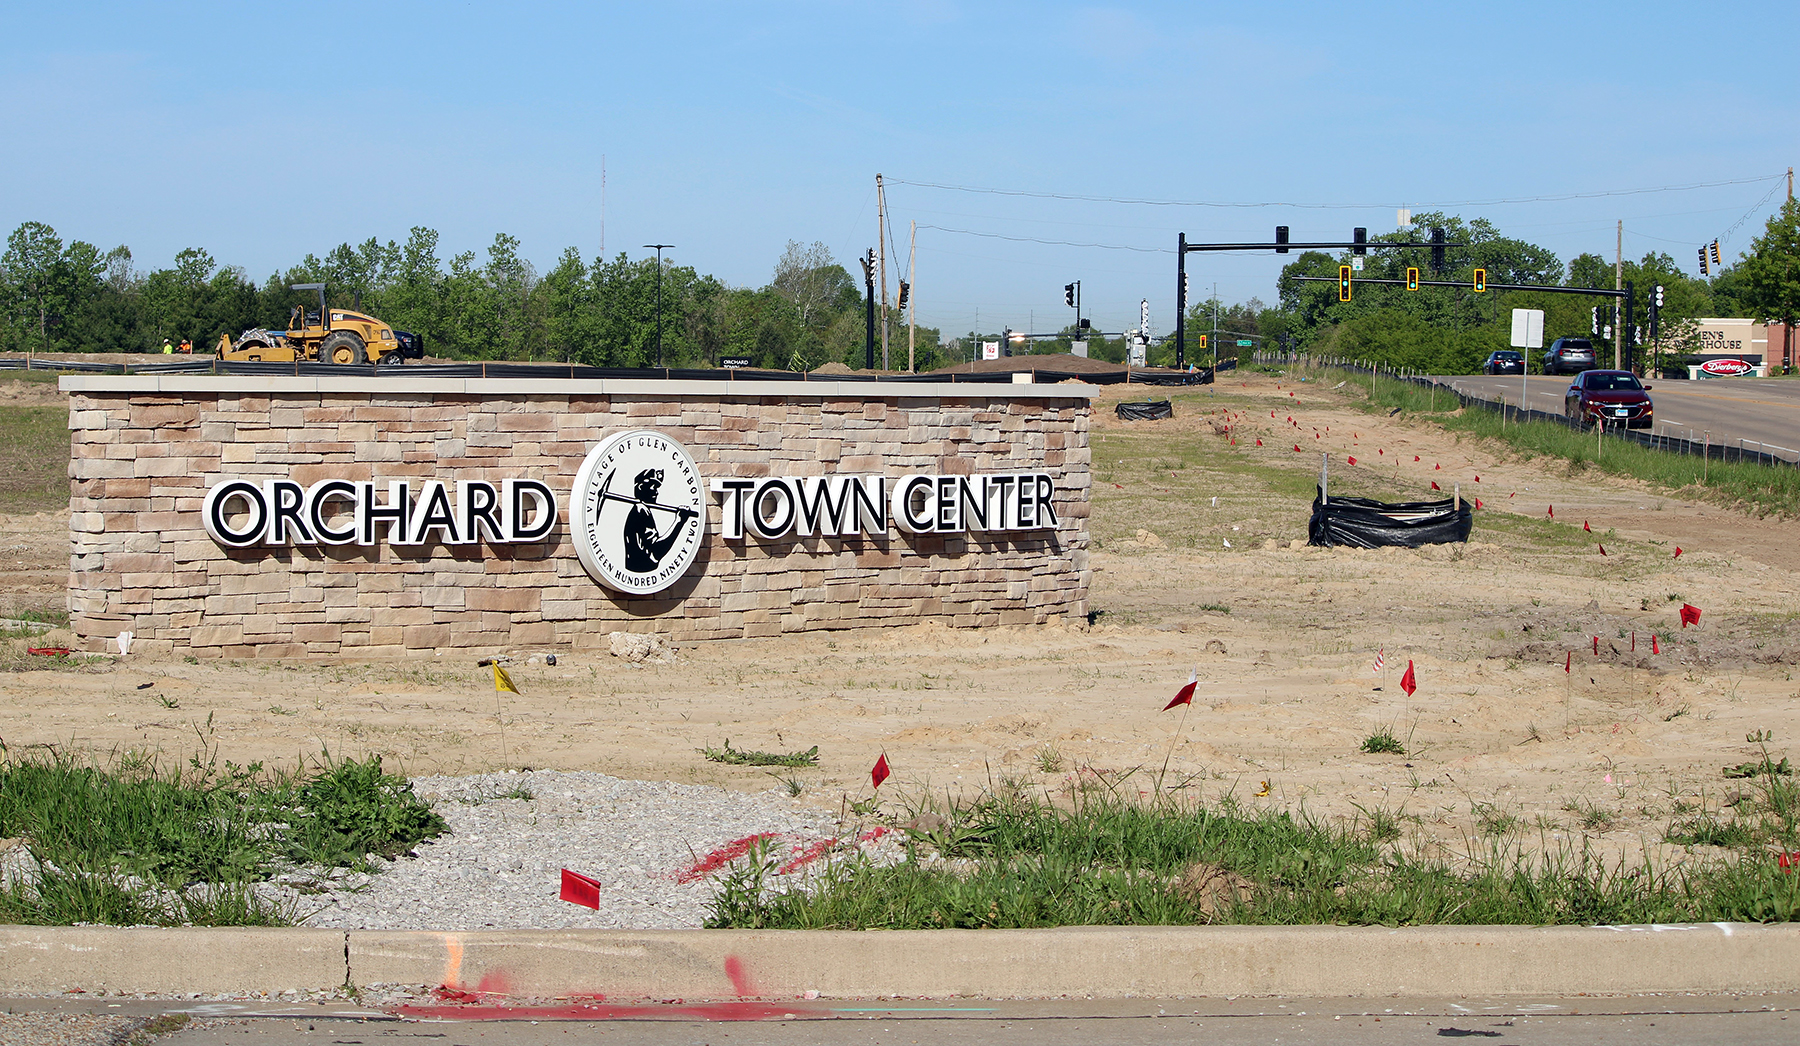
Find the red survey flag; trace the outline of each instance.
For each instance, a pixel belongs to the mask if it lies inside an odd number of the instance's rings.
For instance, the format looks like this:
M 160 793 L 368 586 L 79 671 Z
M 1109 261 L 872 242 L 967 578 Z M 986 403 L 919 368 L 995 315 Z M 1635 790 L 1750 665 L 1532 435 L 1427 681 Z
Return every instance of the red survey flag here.
M 1415 455 L 1413 461 L 1418 462 L 1421 460 L 1419 456 Z
M 1263 446 L 1263 442 L 1260 438 L 1256 440 L 1256 446 L 1260 447 Z
M 1479 483 L 1480 479 L 1479 475 L 1474 475 L 1474 482 Z
M 1171 700 L 1162 710 L 1167 711 L 1181 705 L 1190 705 L 1197 685 L 1197 670 L 1195 670 L 1187 684 L 1183 686 Z
M 1652 633 L 1651 638 L 1652 655 L 1660 655 L 1660 650 L 1658 640 L 1656 635 Z
M 1292 448 L 1296 452 L 1301 452 L 1301 446 L 1297 444 Z
M 1597 543 L 1599 550 L 1600 555 L 1607 556 L 1608 554 L 1604 548 L 1604 545 Z
M 1417 688 L 1415 673 L 1413 662 L 1409 659 L 1407 668 L 1400 681 L 1401 688 L 1409 698 L 1413 695 Z
M 1434 470 L 1441 470 L 1441 464 L 1434 464 Z
M 1584 532 L 1591 532 L 1591 527 L 1588 521 L 1584 520 Z
M 1553 503 L 1547 507 L 1547 514 L 1550 518 L 1554 518 L 1554 512 Z
M 1593 653 L 1598 656 L 1598 637 L 1594 636 L 1592 639 Z
M 1482 509 L 1482 503 L 1479 498 L 1474 498 L 1474 504 L 1476 509 Z
M 877 789 L 890 775 L 889 765 L 884 752 L 882 753 L 872 768 L 871 775 L 873 787 Z
M 599 891 L 602 884 L 597 880 L 565 868 L 561 872 L 560 900 L 597 910 L 599 906 Z
M 1697 625 L 1701 617 L 1702 610 L 1685 602 L 1680 609 L 1680 618 L 1681 624 L 1684 629 L 1690 624 Z
M 1437 482 L 1433 481 L 1431 483 L 1431 489 L 1435 491 L 1441 491 L 1441 489 Z
M 1630 650 L 1635 653 L 1635 631 L 1631 632 Z
M 1348 456 L 1347 461 L 1348 464 L 1353 466 L 1357 464 L 1357 459 L 1353 456 Z
M 1683 551 L 1681 547 L 1677 546 L 1674 551 L 1673 558 L 1679 558 Z
M 1572 664 L 1572 652 L 1566 652 L 1565 659 L 1565 672 L 1566 674 L 1570 673 Z

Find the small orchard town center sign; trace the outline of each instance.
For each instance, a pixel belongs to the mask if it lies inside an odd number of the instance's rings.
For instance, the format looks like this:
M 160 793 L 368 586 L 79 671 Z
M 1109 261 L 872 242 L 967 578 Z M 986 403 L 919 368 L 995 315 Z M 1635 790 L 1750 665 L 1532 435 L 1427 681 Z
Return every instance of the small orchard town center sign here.
M 575 474 L 570 501 L 573 544 L 581 564 L 596 581 L 621 594 L 645 595 L 663 591 L 686 574 L 702 548 L 706 527 L 705 492 L 718 495 L 725 539 L 885 535 L 891 525 L 915 535 L 1055 530 L 1059 523 L 1052 503 L 1054 477 L 1045 472 L 957 475 L 909 473 L 890 486 L 886 476 L 853 475 L 704 479 L 681 443 L 657 431 L 635 430 L 610 435 L 592 449 Z M 292 480 L 231 478 L 210 487 L 202 503 L 203 525 L 214 541 L 228 548 L 295 545 L 402 545 L 546 542 L 554 529 L 560 508 L 552 487 L 535 479 L 506 479 L 497 487 L 488 481 L 387 481 L 384 501 L 379 482 L 324 479 L 307 486 Z

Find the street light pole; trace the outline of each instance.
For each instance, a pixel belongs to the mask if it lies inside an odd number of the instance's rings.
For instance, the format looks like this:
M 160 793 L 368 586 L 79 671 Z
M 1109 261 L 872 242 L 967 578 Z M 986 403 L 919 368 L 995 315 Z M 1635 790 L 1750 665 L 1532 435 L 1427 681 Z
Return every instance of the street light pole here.
M 657 331 L 657 356 L 659 369 L 664 367 L 662 333 L 662 298 L 661 294 L 662 272 L 662 250 L 671 249 L 676 245 L 658 243 L 643 245 L 646 249 L 653 248 L 657 250 L 656 309 Z

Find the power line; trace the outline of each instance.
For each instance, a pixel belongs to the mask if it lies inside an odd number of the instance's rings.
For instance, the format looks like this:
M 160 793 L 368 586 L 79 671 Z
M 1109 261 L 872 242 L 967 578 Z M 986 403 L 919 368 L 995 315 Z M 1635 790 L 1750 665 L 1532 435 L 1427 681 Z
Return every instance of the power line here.
M 1327 210 L 1370 209 L 1403 206 L 1418 208 L 1438 208 L 1504 205 L 1614 197 L 1760 183 L 1773 178 L 1781 179 L 1786 177 L 1784 172 L 1779 175 L 1634 189 L 1540 195 L 1531 197 L 1404 204 L 1307 204 L 1288 202 L 1231 202 L 1158 200 L 966 186 L 891 178 L 890 183 L 926 188 L 991 195 L 1071 201 L 1166 207 L 1197 207 L 1235 209 L 1250 209 L 1278 207 Z
M 1173 249 L 1075 242 L 1044 239 L 1032 237 L 1021 237 L 920 224 L 919 228 L 956 234 L 1005 240 L 1015 242 L 1025 242 L 1050 245 L 1150 253 L 1173 254 Z

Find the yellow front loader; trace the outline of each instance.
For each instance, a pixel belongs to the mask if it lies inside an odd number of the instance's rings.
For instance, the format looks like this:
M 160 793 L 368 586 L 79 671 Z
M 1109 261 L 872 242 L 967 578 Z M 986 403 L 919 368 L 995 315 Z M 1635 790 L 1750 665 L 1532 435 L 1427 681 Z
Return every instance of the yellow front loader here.
M 248 329 L 235 339 L 223 334 L 216 350 L 219 358 L 230 361 L 292 362 L 299 360 L 354 365 L 373 363 L 392 364 L 423 357 L 422 339 L 403 331 L 397 331 L 380 319 L 358 311 L 327 308 L 325 283 L 291 285 L 293 291 L 317 291 L 319 304 L 316 312 L 299 305 L 293 309 L 287 330 Z

